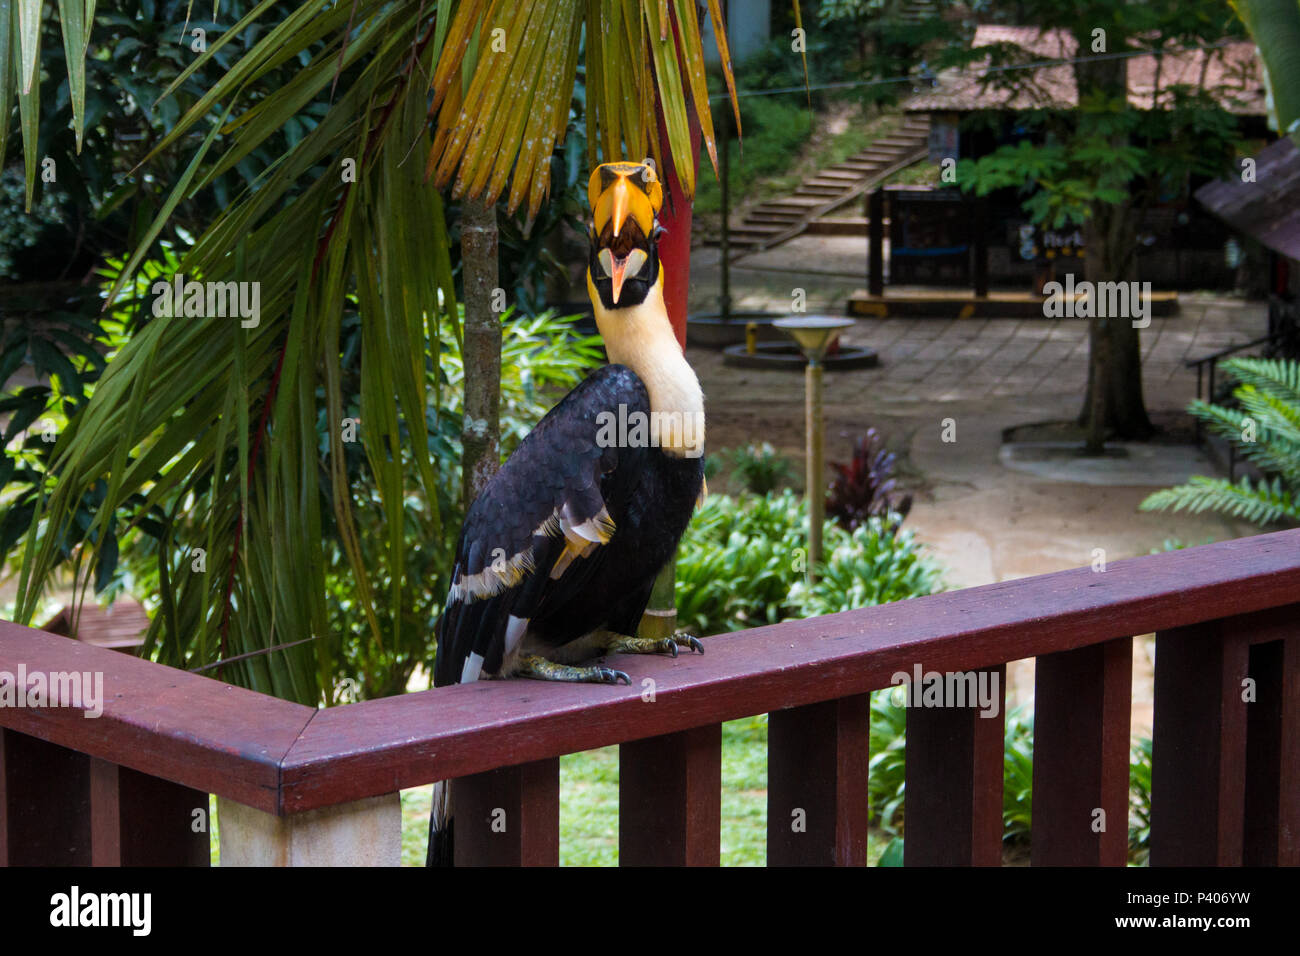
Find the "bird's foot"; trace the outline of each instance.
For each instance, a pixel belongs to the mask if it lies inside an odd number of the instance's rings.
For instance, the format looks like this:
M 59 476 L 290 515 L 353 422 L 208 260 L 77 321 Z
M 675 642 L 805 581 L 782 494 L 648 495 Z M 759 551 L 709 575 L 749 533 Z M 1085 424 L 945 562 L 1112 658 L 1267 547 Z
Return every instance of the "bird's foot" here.
M 528 655 L 520 658 L 516 676 L 552 681 L 614 684 L 620 681 L 630 686 L 630 677 L 624 672 L 600 666 L 577 666 L 558 664 L 538 655 Z
M 684 631 L 677 631 L 671 637 L 661 638 L 641 638 L 618 634 L 612 634 L 605 647 L 607 653 L 657 654 L 662 653 L 677 657 L 679 646 L 704 654 L 704 648 L 698 638 Z

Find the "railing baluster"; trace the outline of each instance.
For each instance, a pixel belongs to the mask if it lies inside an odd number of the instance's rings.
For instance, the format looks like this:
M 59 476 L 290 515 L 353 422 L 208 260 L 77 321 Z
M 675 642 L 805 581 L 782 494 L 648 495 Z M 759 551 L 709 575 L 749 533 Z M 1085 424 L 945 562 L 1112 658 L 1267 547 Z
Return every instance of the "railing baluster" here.
M 1031 861 L 1033 865 L 1123 866 L 1127 863 L 1130 716 L 1132 669 L 1132 638 L 1125 638 L 1074 650 L 1044 655 L 1036 659 L 1034 706 L 1034 745 Z
M 1300 865 L 1300 635 L 1254 645 L 1250 650 L 1250 673 L 1256 682 L 1257 700 L 1248 707 L 1243 863 L 1252 866 Z
M 1248 636 L 1229 619 L 1159 632 L 1156 637 L 1152 783 L 1151 866 L 1228 866 L 1242 863 L 1247 705 L 1243 699 L 1244 681 L 1248 674 Z
M 91 758 L 89 779 L 92 861 L 93 866 L 208 866 L 210 862 L 209 824 L 209 797 L 205 793 L 102 760 Z
M 91 862 L 91 832 L 89 806 L 89 758 L 84 754 L 12 730 L 0 729 L 0 863 L 11 866 L 88 866 Z
M 996 716 L 981 717 L 979 707 L 909 707 L 907 713 L 904 865 L 1001 865 L 1005 676 L 1005 665 L 982 672 L 995 677 L 999 692 Z
M 559 861 L 559 759 L 551 758 L 459 778 L 454 782 L 452 796 L 454 823 L 454 853 L 456 866 L 557 866 Z
M 768 788 L 767 865 L 866 865 L 868 817 L 867 775 L 869 752 L 870 695 L 860 695 L 770 713 L 768 724 Z
M 721 788 L 721 724 L 710 725 L 621 744 L 619 758 L 619 861 L 621 866 L 717 866 L 720 861 Z

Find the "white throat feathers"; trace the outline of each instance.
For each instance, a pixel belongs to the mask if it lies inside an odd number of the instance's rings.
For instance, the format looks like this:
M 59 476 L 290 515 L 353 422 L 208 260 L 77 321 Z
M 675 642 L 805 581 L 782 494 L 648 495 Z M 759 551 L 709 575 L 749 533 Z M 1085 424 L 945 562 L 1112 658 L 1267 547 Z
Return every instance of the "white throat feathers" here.
M 644 300 L 638 305 L 606 310 L 588 277 L 588 282 L 596 320 L 610 363 L 628 366 L 647 387 L 652 414 L 685 423 L 685 427 L 664 429 L 659 445 L 663 451 L 678 457 L 697 457 L 702 451 L 704 439 L 704 408 L 702 391 L 696 375 L 684 356 L 667 315 L 663 297 L 661 266 L 660 278 L 650 288 Z

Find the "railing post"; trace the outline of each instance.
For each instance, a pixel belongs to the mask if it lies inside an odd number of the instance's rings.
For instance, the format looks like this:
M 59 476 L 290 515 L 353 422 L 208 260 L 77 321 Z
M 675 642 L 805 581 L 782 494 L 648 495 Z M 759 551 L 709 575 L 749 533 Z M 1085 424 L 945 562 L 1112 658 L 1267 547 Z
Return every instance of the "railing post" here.
M 208 866 L 210 862 L 210 830 L 208 794 L 93 757 L 90 762 L 90 805 L 92 866 Z
M 1234 866 L 1242 863 L 1244 817 L 1247 704 L 1243 698 L 1248 670 L 1249 647 L 1246 636 L 1230 618 L 1156 633 L 1150 865 L 1154 866 Z
M 619 862 L 621 866 L 717 866 L 720 861 L 721 796 L 721 724 L 714 724 L 619 745 Z
M 1130 719 L 1132 668 L 1132 638 L 1126 638 L 1038 657 L 1035 666 L 1033 783 L 1031 865 L 1123 866 L 1127 863 Z
M 398 866 L 401 858 L 401 821 L 400 794 L 393 793 L 284 816 L 279 816 L 223 798 L 218 798 L 218 817 L 220 828 L 220 862 L 223 867 L 238 866 Z
M 904 865 L 995 866 L 1001 865 L 1004 740 L 1005 665 L 973 673 L 989 675 L 985 680 L 997 679 L 997 714 L 982 718 L 978 706 L 907 707 Z
M 1250 866 L 1300 866 L 1300 636 L 1252 645 L 1248 664 L 1258 698 L 1247 709 L 1247 739 L 1243 863 Z
M 559 861 L 559 759 L 551 758 L 459 778 L 452 783 L 452 813 L 454 820 L 454 856 L 456 866 L 557 866 Z
M 786 865 L 866 865 L 868 817 L 867 773 L 869 760 L 870 694 L 865 694 L 770 713 L 768 723 L 768 780 L 767 865 Z
M 11 866 L 86 866 L 91 864 L 91 816 L 89 810 L 89 758 L 83 754 L 9 729 L 0 729 L 0 864 Z

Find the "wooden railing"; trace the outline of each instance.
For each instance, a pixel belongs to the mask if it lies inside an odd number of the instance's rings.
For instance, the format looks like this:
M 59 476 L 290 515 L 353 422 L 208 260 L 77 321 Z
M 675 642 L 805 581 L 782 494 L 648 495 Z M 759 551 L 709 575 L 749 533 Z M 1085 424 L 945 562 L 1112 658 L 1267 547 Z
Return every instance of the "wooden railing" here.
M 1032 863 L 1124 865 L 1127 849 L 1132 636 L 1156 632 L 1151 864 L 1295 864 L 1300 861 L 1300 529 L 1023 579 L 713 637 L 704 656 L 620 658 L 631 687 L 549 684 L 525 680 L 478 683 L 318 710 L 8 623 L 0 624 L 0 672 L 103 672 L 106 702 L 97 720 L 68 707 L 0 708 L 0 860 L 12 864 L 205 864 L 209 837 L 194 826 L 212 792 L 279 826 L 441 779 L 455 778 L 456 852 L 459 863 L 555 864 L 559 845 L 559 755 L 619 743 L 619 859 L 626 864 L 716 864 L 719 858 L 721 722 L 768 712 L 768 863 L 856 864 L 866 857 L 869 691 L 888 687 L 897 673 L 982 671 L 998 676 L 1000 705 L 1006 662 L 1036 657 Z M 1001 862 L 1003 721 L 969 705 L 907 709 L 905 863 L 997 865 Z M 222 856 L 230 838 L 222 815 Z

